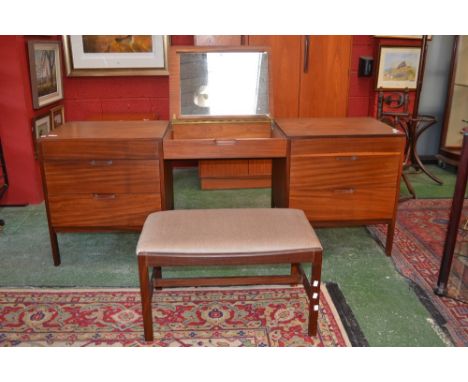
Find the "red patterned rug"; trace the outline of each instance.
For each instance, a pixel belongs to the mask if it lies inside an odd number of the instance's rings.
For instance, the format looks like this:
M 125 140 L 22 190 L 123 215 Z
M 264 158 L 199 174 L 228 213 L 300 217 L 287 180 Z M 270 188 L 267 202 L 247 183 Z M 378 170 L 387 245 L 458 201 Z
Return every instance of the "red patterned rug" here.
M 322 290 L 319 314 L 319 335 L 311 338 L 306 334 L 307 314 L 307 298 L 302 287 L 236 288 L 212 288 L 157 291 L 154 296 L 153 309 L 155 341 L 151 343 L 144 343 L 139 291 L 135 289 L 96 289 L 92 290 L 76 289 L 0 289 L 0 346 L 165 346 L 350 346 L 349 339 L 326 287 L 322 286 Z
M 468 304 L 450 298 L 438 297 L 433 291 L 436 285 L 442 256 L 451 204 L 451 199 L 419 199 L 405 202 L 399 205 L 392 257 L 394 263 L 399 272 L 416 284 L 422 291 L 421 300 L 430 310 L 435 307 L 435 316 L 439 315 L 438 323 L 444 328 L 456 346 L 468 346 Z M 370 233 L 379 240 L 381 244 L 385 242 L 386 234 L 386 226 L 379 225 L 369 227 Z M 463 215 L 466 220 L 467 216 L 466 207 Z

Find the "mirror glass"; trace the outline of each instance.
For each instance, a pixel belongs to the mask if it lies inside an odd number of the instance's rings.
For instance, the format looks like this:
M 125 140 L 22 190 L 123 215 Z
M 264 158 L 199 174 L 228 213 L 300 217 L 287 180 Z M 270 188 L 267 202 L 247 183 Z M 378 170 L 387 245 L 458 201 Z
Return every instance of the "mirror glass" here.
M 184 52 L 180 53 L 180 88 L 181 116 L 257 116 L 269 114 L 269 95 L 268 54 L 264 52 L 252 52 L 209 52 L 201 53 Z

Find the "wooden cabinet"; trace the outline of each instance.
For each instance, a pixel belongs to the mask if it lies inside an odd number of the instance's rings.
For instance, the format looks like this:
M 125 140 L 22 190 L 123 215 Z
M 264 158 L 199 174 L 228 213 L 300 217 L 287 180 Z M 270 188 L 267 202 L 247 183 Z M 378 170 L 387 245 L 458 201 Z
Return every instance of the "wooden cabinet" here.
M 347 113 L 352 36 L 347 35 L 293 36 L 266 35 L 266 36 L 247 36 L 249 45 L 268 46 L 271 50 L 273 91 L 274 99 L 274 118 L 293 117 L 345 117 Z
M 140 230 L 148 214 L 162 209 L 163 203 L 161 183 L 162 173 L 161 169 L 162 139 L 168 123 L 163 121 L 127 122 L 100 122 L 73 122 L 62 125 L 40 141 L 40 155 L 47 211 L 55 266 L 60 263 L 60 256 L 55 233 L 63 231 L 98 231 L 121 230 Z
M 302 118 L 298 119 L 278 119 L 277 123 L 290 140 L 288 207 L 303 209 L 313 226 L 332 226 L 383 223 L 389 224 L 389 241 L 387 241 L 387 254 L 391 254 L 391 244 L 395 221 L 405 140 L 404 135 L 376 120 L 369 118 Z
M 274 118 L 297 117 L 343 117 L 347 116 L 348 100 L 350 63 L 352 42 L 352 36 L 344 36 L 334 35 L 330 36 L 270 35 L 253 35 L 233 40 L 231 36 L 200 36 L 199 41 L 213 45 L 222 45 L 226 43 L 238 46 L 242 41 L 251 46 L 264 46 L 269 48 L 271 52 L 270 57 L 271 62 L 272 78 L 273 109 L 272 114 Z M 271 162 L 267 161 L 260 162 L 249 160 L 220 162 L 216 164 L 199 161 L 199 172 L 203 188 L 270 187 Z
M 443 130 L 441 136 L 440 152 L 439 159 L 450 164 L 457 165 L 460 158 L 463 138 L 462 129 L 468 125 L 468 36 L 455 36 L 452 63 L 452 69 L 445 112 L 445 117 Z

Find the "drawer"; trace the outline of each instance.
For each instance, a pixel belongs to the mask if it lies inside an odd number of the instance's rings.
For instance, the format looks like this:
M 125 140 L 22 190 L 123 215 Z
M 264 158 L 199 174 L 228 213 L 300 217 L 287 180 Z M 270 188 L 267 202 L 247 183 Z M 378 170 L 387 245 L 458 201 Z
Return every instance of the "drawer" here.
M 88 159 L 92 160 L 103 159 L 158 159 L 159 155 L 159 140 L 140 139 L 124 140 L 100 140 L 78 139 L 63 140 L 45 139 L 40 142 L 43 160 L 54 159 Z
M 302 192 L 306 192 L 318 189 L 326 189 L 368 187 L 396 187 L 398 179 L 401 157 L 397 155 L 357 155 L 346 154 L 342 155 L 321 156 L 309 157 L 293 157 L 291 160 L 290 183 L 291 190 L 296 190 Z
M 218 159 L 241 158 L 262 158 L 285 157 L 287 154 L 287 140 L 283 138 L 252 138 L 248 139 L 169 139 L 164 141 L 164 159 Z
M 106 193 L 160 193 L 159 160 L 84 160 L 68 161 L 64 160 L 48 161 L 44 162 L 44 171 L 49 195 L 57 194 Z
M 55 195 L 49 196 L 49 211 L 52 225 L 55 227 L 91 227 L 114 228 L 141 228 L 148 214 L 157 211 L 161 209 L 161 201 L 160 194 L 75 194 L 71 195 Z
M 344 154 L 349 153 L 353 154 L 362 153 L 400 153 L 404 151 L 405 140 L 404 136 L 399 135 L 394 137 L 354 138 L 329 138 L 309 139 L 293 139 L 291 145 L 291 156 L 315 156 L 321 154 Z
M 289 207 L 294 208 L 303 209 L 310 221 L 331 222 L 335 221 L 342 222 L 364 220 L 392 219 L 396 195 L 396 188 L 381 188 L 377 189 L 363 188 L 343 188 L 333 190 L 318 190 L 310 192 L 303 192 L 296 190 L 291 190 Z

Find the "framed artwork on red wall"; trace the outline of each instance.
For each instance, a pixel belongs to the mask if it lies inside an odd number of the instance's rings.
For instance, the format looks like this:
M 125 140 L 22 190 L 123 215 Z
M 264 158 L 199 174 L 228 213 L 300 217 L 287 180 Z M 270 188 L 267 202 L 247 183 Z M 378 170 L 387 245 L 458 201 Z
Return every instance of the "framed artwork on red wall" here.
M 35 157 L 37 158 L 38 154 L 38 142 L 39 138 L 46 135 L 50 133 L 51 129 L 51 120 L 50 115 L 51 114 L 47 113 L 34 117 L 32 121 L 32 131 L 34 150 Z
M 51 127 L 50 130 L 53 130 L 61 125 L 65 122 L 64 107 L 63 105 L 58 105 L 50 110 Z
M 376 85 L 376 89 L 391 90 L 404 90 L 402 89 L 416 90 L 421 56 L 421 47 L 415 46 L 380 46 L 380 52 L 378 61 L 378 65 Z
M 63 37 L 63 43 L 67 76 L 123 76 L 168 75 L 168 61 L 167 57 L 168 37 L 161 35 L 68 35 Z
M 31 88 L 33 105 L 34 109 L 38 109 L 42 107 L 62 99 L 63 95 L 61 67 L 60 52 L 60 43 L 57 41 L 32 41 L 28 41 L 28 46 L 30 73 Z

